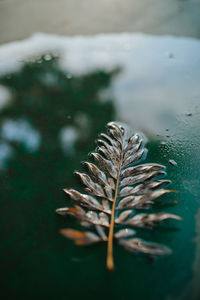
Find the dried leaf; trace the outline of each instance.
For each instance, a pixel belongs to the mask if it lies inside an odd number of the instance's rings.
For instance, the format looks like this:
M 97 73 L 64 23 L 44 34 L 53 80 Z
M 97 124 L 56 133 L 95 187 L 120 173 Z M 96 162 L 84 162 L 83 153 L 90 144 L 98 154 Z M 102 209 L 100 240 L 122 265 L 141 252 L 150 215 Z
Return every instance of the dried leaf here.
M 86 162 L 83 163 L 88 167 L 88 169 L 90 174 L 93 180 L 96 180 L 99 184 L 106 185 L 107 185 L 107 179 L 105 173 L 98 168 L 97 166 L 92 163 Z
M 135 187 L 129 186 L 123 187 L 120 191 L 119 195 L 120 197 L 124 197 L 130 195 L 138 195 L 147 194 L 150 190 L 154 190 L 155 188 L 162 187 L 172 182 L 168 180 L 158 180 L 156 181 L 150 181 L 146 182 L 143 184 L 138 185 Z
M 142 158 L 143 155 L 145 150 L 143 149 L 138 152 L 134 153 L 126 158 L 124 162 L 123 163 L 122 167 L 124 168 L 129 166 L 138 161 Z
M 84 232 L 72 229 L 63 229 L 59 231 L 62 235 L 66 237 L 74 240 L 76 245 L 87 245 L 101 241 L 101 240 L 98 235 L 95 234 L 91 232 Z
M 142 195 L 137 196 L 132 195 L 125 197 L 120 201 L 118 207 L 117 205 L 116 209 L 124 209 L 137 208 L 138 205 L 142 205 L 146 202 L 147 202 L 151 201 L 151 202 L 159 197 L 167 193 L 171 192 L 171 190 L 161 189 L 157 190 L 152 190 Z
M 132 210 L 125 210 L 124 212 L 120 213 L 120 215 L 115 219 L 115 223 L 119 224 L 123 224 L 126 219 L 132 214 Z
M 113 239 L 116 238 L 121 245 L 133 252 L 138 252 L 155 255 L 169 254 L 172 251 L 161 245 L 144 241 L 136 237 L 132 238 L 132 236 L 137 236 L 137 232 L 129 227 L 140 228 L 151 228 L 157 223 L 169 219 L 181 220 L 181 218 L 173 214 L 164 212 L 156 213 L 141 213 L 139 209 L 149 208 L 154 204 L 155 200 L 163 195 L 172 191 L 163 187 L 171 182 L 158 177 L 166 175 L 165 167 L 161 165 L 153 163 L 143 164 L 136 164 L 143 158 L 146 151 L 142 138 L 137 133 L 128 139 L 126 129 L 114 122 L 108 123 L 108 134 L 101 134 L 101 139 L 98 140 L 99 147 L 97 149 L 100 153 L 96 152 L 91 154 L 97 164 L 89 162 L 85 162 L 90 175 L 84 173 L 76 172 L 85 186 L 87 191 L 90 195 L 81 193 L 72 189 L 64 189 L 74 202 L 80 204 L 70 208 L 66 207 L 55 210 L 62 215 L 69 214 L 77 218 L 82 226 L 89 227 L 96 232 L 88 231 L 83 232 L 71 229 L 65 229 L 61 230 L 62 235 L 73 240 L 78 245 L 86 245 L 101 241 L 107 242 L 107 267 L 110 271 L 114 268 L 113 255 Z
M 148 243 L 140 239 L 134 238 L 133 239 L 123 240 L 123 238 L 120 242 L 121 246 L 122 245 L 128 250 L 132 252 L 140 252 L 153 255 L 162 255 L 171 254 L 171 250 L 169 248 L 153 243 Z
M 123 221 L 121 221 L 121 223 L 126 224 L 130 226 L 141 227 L 150 227 L 154 226 L 154 224 L 165 220 L 168 219 L 182 220 L 181 219 L 180 217 L 173 214 L 165 213 L 158 213 L 156 214 L 138 214 L 131 218 L 130 218 L 123 223 Z
M 116 232 L 114 236 L 115 236 L 115 238 L 119 239 L 129 237 L 135 234 L 136 232 L 132 229 L 125 228 L 127 229 L 118 230 L 120 231 Z
M 91 178 L 86 174 L 78 172 L 75 172 L 76 175 L 79 176 L 83 184 L 87 187 L 87 191 L 89 191 L 92 195 L 101 197 L 105 197 L 105 195 L 102 187 L 98 184 L 93 182 Z
M 129 177 L 123 178 L 120 184 L 120 187 L 133 185 L 139 183 L 144 182 L 144 181 L 152 179 L 161 175 L 165 175 L 165 172 L 161 171 L 152 171 L 154 172 L 142 173 L 141 174 Z
M 116 169 L 114 165 L 108 160 L 103 157 L 98 153 L 93 153 L 91 154 L 95 160 L 98 164 L 100 168 L 101 168 L 111 176 L 115 179 L 117 179 L 118 174 Z
M 109 201 L 105 199 L 103 199 L 102 202 L 102 204 L 104 211 L 107 211 L 111 213 Z
M 161 169 L 165 169 L 165 167 L 161 165 L 157 164 L 144 164 L 136 166 L 133 167 L 129 167 L 125 169 L 121 172 L 121 177 L 127 177 L 140 174 L 142 173 L 146 173 L 150 171 L 153 171 Z
M 85 194 L 81 194 L 81 193 L 75 190 L 71 189 L 67 190 L 68 189 L 64 189 L 65 193 L 66 193 L 74 200 L 80 202 L 85 205 L 86 205 L 90 208 L 92 208 L 98 210 L 103 210 L 103 208 L 99 202 L 94 198 L 91 196 Z

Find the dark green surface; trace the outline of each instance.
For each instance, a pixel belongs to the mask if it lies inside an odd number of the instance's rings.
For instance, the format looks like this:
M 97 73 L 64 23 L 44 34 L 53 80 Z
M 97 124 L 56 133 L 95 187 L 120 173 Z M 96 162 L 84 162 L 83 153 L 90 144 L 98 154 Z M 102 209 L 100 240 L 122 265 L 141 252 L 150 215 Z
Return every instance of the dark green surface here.
M 14 151 L 14 156 L 7 160 L 5 168 L 1 172 L 1 181 L 0 196 L 1 206 L 0 211 L 1 225 L 0 229 L 1 239 L 0 249 L 1 263 L 1 282 L 3 286 L 1 293 L 7 293 L 7 299 L 17 298 L 22 299 L 148 299 L 156 300 L 169 299 L 197 299 L 198 290 L 195 281 L 200 273 L 194 271 L 198 259 L 196 237 L 198 230 L 195 217 L 199 208 L 199 156 L 199 139 L 197 134 L 193 147 L 188 147 L 188 142 L 174 143 L 173 138 L 164 146 L 158 141 L 150 141 L 147 145 L 148 151 L 147 162 L 161 163 L 167 166 L 168 178 L 173 181 L 171 188 L 181 191 L 177 194 L 171 194 L 164 197 L 165 201 L 159 203 L 154 207 L 154 211 L 166 210 L 184 217 L 184 222 L 171 221 L 164 223 L 152 230 L 141 230 L 141 236 L 153 241 L 157 241 L 173 248 L 173 255 L 156 259 L 152 262 L 146 257 L 138 255 L 134 256 L 118 246 L 114 248 L 116 269 L 112 274 L 105 269 L 106 245 L 101 245 L 89 247 L 78 247 L 58 234 L 59 229 L 65 227 L 77 227 L 76 221 L 68 217 L 64 218 L 54 214 L 54 209 L 70 203 L 62 191 L 63 186 L 79 188 L 78 182 L 72 174 L 75 169 L 82 169 L 81 161 L 88 159 L 87 154 L 95 148 L 95 140 L 100 132 L 105 131 L 106 123 L 115 119 L 115 110 L 113 102 L 109 99 L 105 102 L 100 101 L 100 91 L 108 87 L 118 70 L 111 72 L 97 71 L 84 76 L 68 78 L 58 67 L 56 59 L 48 61 L 26 64 L 20 72 L 0 79 L 0 83 L 10 88 L 13 93 L 13 104 L 0 112 L 1 124 L 8 118 L 14 120 L 19 118 L 28 120 L 31 125 L 40 132 L 42 139 L 40 147 L 36 152 L 30 152 L 23 143 L 9 142 Z M 67 125 L 73 125 L 79 130 L 81 138 L 76 142 L 73 154 L 64 155 L 58 138 L 60 130 Z M 77 123 L 75 116 L 77 112 L 85 114 L 90 122 L 87 129 Z M 48 87 L 41 79 L 46 73 L 51 73 L 58 79 Z M 169 164 L 169 158 L 173 158 L 177 163 L 177 167 Z M 178 200 L 180 204 L 174 204 L 173 200 Z

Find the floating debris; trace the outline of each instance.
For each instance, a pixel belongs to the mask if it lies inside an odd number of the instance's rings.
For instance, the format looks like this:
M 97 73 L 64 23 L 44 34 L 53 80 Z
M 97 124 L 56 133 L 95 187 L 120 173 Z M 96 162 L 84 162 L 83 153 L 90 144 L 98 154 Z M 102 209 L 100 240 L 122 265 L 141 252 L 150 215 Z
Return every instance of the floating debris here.
M 175 160 L 171 159 L 170 158 L 169 162 L 171 165 L 176 166 L 177 166 L 177 164 Z

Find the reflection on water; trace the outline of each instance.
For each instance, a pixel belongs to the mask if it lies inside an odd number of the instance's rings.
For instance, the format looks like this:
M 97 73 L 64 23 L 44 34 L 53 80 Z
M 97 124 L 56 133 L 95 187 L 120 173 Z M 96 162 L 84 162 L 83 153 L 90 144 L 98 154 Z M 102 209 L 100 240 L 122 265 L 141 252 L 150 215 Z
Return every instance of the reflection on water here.
M 1 141 L 0 144 L 0 170 L 4 169 L 6 165 L 6 161 L 12 156 L 13 152 L 13 150 L 11 146 L 6 143 Z
M 106 36 L 69 38 L 43 35 L 37 35 L 28 40 L 1 47 L 0 52 L 1 75 L 0 80 L 0 128 L 1 222 L 1 239 L 0 254 L 3 258 L 2 267 L 4 276 L 2 280 L 12 295 L 21 294 L 23 298 L 38 297 L 35 286 L 40 294 L 50 299 L 61 298 L 67 294 L 72 298 L 88 295 L 89 288 L 91 297 L 98 290 L 97 299 L 103 299 L 109 289 L 113 299 L 145 299 L 172 299 L 183 290 L 183 297 L 189 288 L 190 282 L 195 282 L 199 263 L 196 245 L 192 240 L 196 233 L 194 217 L 200 205 L 199 199 L 200 137 L 199 139 L 200 89 L 198 80 L 200 73 L 200 42 L 193 39 L 136 35 L 110 35 Z M 149 151 L 148 160 L 166 165 L 169 177 L 173 182 L 173 189 L 179 190 L 180 194 L 172 195 L 170 199 L 179 205 L 171 205 L 167 196 L 164 204 L 160 203 L 153 209 L 158 210 L 168 206 L 170 211 L 184 217 L 184 222 L 178 227 L 165 225 L 156 232 L 145 232 L 153 239 L 170 245 L 175 252 L 172 256 L 158 260 L 151 264 L 142 258 L 132 256 L 118 249 L 116 253 L 119 271 L 108 278 L 104 266 L 105 248 L 78 249 L 58 235 L 58 229 L 72 223 L 71 219 L 61 219 L 53 215 L 54 208 L 66 205 L 66 200 L 60 189 L 65 186 L 76 187 L 78 183 L 72 175 L 73 171 L 82 168 L 79 163 L 86 159 L 87 153 L 95 148 L 94 141 L 99 133 L 104 131 L 104 125 L 112 119 L 128 123 L 132 130 L 138 129 L 143 131 L 149 139 L 148 146 Z M 142 281 L 147 288 L 141 290 L 140 285 Z M 102 287 L 99 292 L 99 283 Z
M 54 211 L 63 201 L 62 188 L 67 184 L 71 185 L 74 181 L 72 174 L 75 168 L 80 167 L 80 162 L 85 159 L 88 152 L 95 147 L 94 141 L 99 132 L 103 131 L 105 124 L 114 118 L 115 114 L 112 99 L 108 98 L 101 101 L 101 91 L 108 88 L 117 71 L 96 71 L 80 76 L 69 77 L 69 73 L 61 71 L 55 58 L 47 59 L 43 57 L 38 61 L 25 64 L 21 71 L 1 77 L 0 84 L 12 92 L 12 105 L 4 105 L 0 111 L 0 158 L 1 162 L 0 169 L 1 180 L 0 185 L 1 213 L 1 239 L 0 256 L 5 258 L 1 264 L 4 275 L 2 279 L 7 290 L 9 281 L 10 295 L 19 293 L 21 284 L 25 280 L 24 296 L 29 292 L 29 276 L 20 275 L 21 268 L 31 276 L 35 273 L 34 269 L 37 265 L 37 258 L 33 259 L 35 265 L 31 265 L 33 252 L 37 256 L 38 251 L 45 252 L 48 247 L 54 247 L 48 252 L 54 254 L 59 238 L 58 232 L 59 220 L 55 219 Z M 41 271 L 37 276 L 40 280 L 38 288 L 44 291 L 42 287 L 43 283 Z M 59 258 L 59 252 L 55 257 Z
M 108 87 L 115 72 L 98 71 L 82 76 L 69 77 L 67 73 L 60 70 L 55 57 L 48 61 L 45 56 L 34 62 L 27 63 L 20 72 L 7 76 L 3 76 L 0 81 L 13 94 L 12 105 L 3 107 L 0 112 L 1 118 L 1 139 L 11 145 L 15 148 L 23 146 L 23 151 L 32 152 L 40 152 L 44 151 L 51 152 L 63 150 L 65 154 L 72 151 L 75 143 L 80 145 L 87 151 L 95 136 L 114 115 L 113 105 L 110 98 L 106 101 L 102 102 L 100 98 L 100 91 Z
M 30 125 L 26 120 L 20 119 L 16 120 L 16 121 L 7 119 L 3 122 L 1 130 L 1 135 L 2 139 L 12 142 L 21 143 L 27 148 L 30 152 L 35 151 L 39 148 L 40 144 L 40 134 L 33 128 Z
M 101 35 L 90 37 L 61 37 L 52 35 L 40 34 L 35 34 L 34 36 L 22 42 L 16 42 L 0 47 L 0 74 L 7 73 L 11 70 L 19 69 L 24 59 L 32 59 L 31 56 L 51 51 L 60 55 L 59 65 L 62 69 L 70 72 L 67 76 L 85 74 L 94 70 L 99 69 L 111 70 L 119 66 L 122 70 L 112 83 L 111 87 L 114 95 L 117 118 L 123 121 L 128 122 L 137 128 L 147 131 L 148 134 L 163 134 L 169 124 L 172 131 L 176 126 L 177 114 L 181 117 L 189 113 L 193 113 L 193 119 L 197 120 L 196 110 L 199 106 L 200 87 L 198 78 L 200 77 L 200 41 L 189 38 L 178 38 L 167 36 L 149 36 L 141 34 L 118 34 Z M 59 81 L 59 77 L 51 72 L 46 72 L 41 75 L 40 81 L 47 86 L 55 85 Z M 44 58 L 48 61 L 51 59 L 51 54 L 46 54 Z

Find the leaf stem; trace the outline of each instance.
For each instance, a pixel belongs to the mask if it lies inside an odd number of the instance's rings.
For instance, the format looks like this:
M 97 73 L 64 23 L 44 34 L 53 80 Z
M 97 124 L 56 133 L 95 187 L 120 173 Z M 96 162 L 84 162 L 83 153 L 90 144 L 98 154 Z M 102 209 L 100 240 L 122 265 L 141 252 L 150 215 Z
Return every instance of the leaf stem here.
M 119 169 L 117 177 L 115 193 L 112 207 L 111 218 L 109 232 L 108 239 L 107 256 L 107 269 L 110 270 L 114 270 L 113 250 L 113 239 L 114 229 L 115 213 L 115 209 L 117 197 L 119 181 L 120 171 L 120 169 Z

